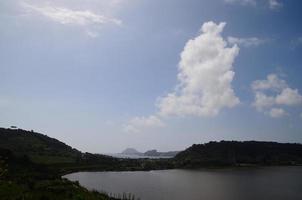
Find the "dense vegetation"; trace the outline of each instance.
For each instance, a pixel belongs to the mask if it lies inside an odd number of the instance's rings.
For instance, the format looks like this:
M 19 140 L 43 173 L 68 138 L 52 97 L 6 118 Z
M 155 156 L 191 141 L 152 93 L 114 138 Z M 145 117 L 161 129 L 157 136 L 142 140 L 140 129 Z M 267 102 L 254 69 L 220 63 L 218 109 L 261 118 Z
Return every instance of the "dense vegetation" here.
M 124 194 L 115 194 L 115 198 L 109 197 L 107 195 L 89 191 L 79 185 L 78 183 L 69 181 L 61 178 L 61 175 L 78 171 L 123 171 L 144 170 L 172 168 L 172 162 L 166 159 L 150 160 L 152 159 L 120 159 L 98 154 L 86 153 L 81 152 L 55 139 L 39 133 L 18 129 L 8 129 L 0 128 L 0 200 L 34 199 L 39 199 L 43 200 L 52 199 L 58 200 L 65 199 L 80 199 L 91 200 L 98 199 L 102 200 L 127 199 L 135 199 L 134 195 Z
M 83 153 L 57 140 L 42 134 L 36 133 L 32 131 L 27 131 L 19 129 L 6 129 L 0 128 L 0 200 L 7 200 L 30 199 L 37 200 L 54 200 L 69 199 L 98 200 L 135 199 L 133 195 L 116 194 L 116 199 L 94 191 L 92 192 L 82 187 L 76 182 L 72 182 L 68 180 L 61 178 L 63 174 L 75 171 L 87 170 L 137 170 L 159 168 L 150 161 L 144 161 L 125 159 L 118 159 L 111 157 L 97 154 Z
M 3 200 L 48 200 L 56 199 L 57 200 L 69 199 L 86 200 L 114 200 L 114 198 L 109 198 L 106 194 L 102 194 L 97 192 L 91 192 L 81 186 L 76 182 L 72 182 L 62 178 L 56 173 L 45 166 L 36 164 L 30 161 L 29 157 L 25 156 L 14 155 L 10 150 L 0 148 L 0 199 Z
M 187 168 L 191 168 L 213 166 L 213 167 L 222 166 L 233 166 L 266 165 L 302 165 L 302 144 L 293 144 L 270 142 L 265 142 L 249 141 L 245 142 L 229 141 L 222 141 L 220 142 L 211 142 L 204 144 L 196 144 L 192 146 L 184 151 L 180 152 L 174 159 L 174 163 L 176 167 Z

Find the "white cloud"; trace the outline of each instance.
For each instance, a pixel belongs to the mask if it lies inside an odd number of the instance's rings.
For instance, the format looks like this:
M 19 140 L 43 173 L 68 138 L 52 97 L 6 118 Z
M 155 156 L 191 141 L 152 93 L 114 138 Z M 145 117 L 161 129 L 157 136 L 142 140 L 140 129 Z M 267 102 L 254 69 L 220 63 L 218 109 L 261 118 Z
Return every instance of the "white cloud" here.
M 281 7 L 282 7 L 282 3 L 281 3 L 277 0 L 268 0 L 269 4 L 269 7 L 272 9 L 277 9 Z
M 38 6 L 26 3 L 22 3 L 21 5 L 26 9 L 28 13 L 37 14 L 41 15 L 55 22 L 65 25 L 72 25 L 84 27 L 89 30 L 85 32 L 88 34 L 86 35 L 93 37 L 97 37 L 98 33 L 95 31 L 90 30 L 89 28 L 100 26 L 107 24 L 121 25 L 122 21 L 118 19 L 113 18 L 104 16 L 99 14 L 97 14 L 89 10 L 72 10 L 67 8 L 50 6 L 51 5 L 42 6 Z
M 236 44 L 241 45 L 245 47 L 259 46 L 260 45 L 266 42 L 266 40 L 260 39 L 256 37 L 245 38 L 229 37 L 227 38 L 228 42 L 232 45 Z
M 254 92 L 255 96 L 254 102 L 252 104 L 257 110 L 266 113 L 268 109 L 272 109 L 269 112 L 270 116 L 275 117 L 281 115 L 281 108 L 270 108 L 276 105 L 279 106 L 293 106 L 302 105 L 302 97 L 297 89 L 293 89 L 289 87 L 285 80 L 280 79 L 277 74 L 269 74 L 265 80 L 257 80 L 252 83 L 251 87 Z M 283 109 L 282 117 L 286 113 Z
M 258 111 L 261 111 L 266 108 L 269 107 L 273 106 L 275 103 L 275 98 L 271 96 L 268 96 L 262 92 L 257 91 L 256 93 L 255 91 L 255 99 L 252 105 L 255 106 Z
M 158 112 L 154 115 L 147 117 L 136 117 L 132 119 L 124 126 L 124 130 L 128 132 L 137 132 L 149 127 L 161 127 L 165 125 L 160 118 L 173 115 L 180 116 L 203 116 L 205 117 L 217 115 L 224 107 L 230 108 L 240 103 L 239 99 L 235 94 L 231 84 L 235 74 L 233 70 L 233 63 L 239 52 L 239 48 L 236 44 L 228 48 L 228 44 L 221 35 L 226 23 L 217 24 L 211 21 L 203 24 L 199 35 L 195 38 L 188 41 L 181 53 L 181 58 L 179 64 L 179 71 L 177 77 L 179 82 L 175 90 L 163 97 L 159 98 L 157 102 Z
M 286 111 L 281 108 L 272 108 L 269 113 L 270 116 L 274 118 L 279 118 L 283 117 L 287 115 Z
M 239 52 L 239 48 L 235 45 L 231 47 L 227 47 L 227 42 L 222 38 L 221 33 L 223 30 L 226 23 L 215 24 L 214 22 L 205 22 L 202 26 L 200 35 L 195 38 L 190 40 L 187 42 L 181 55 L 181 59 L 179 65 L 179 70 L 178 77 L 179 83 L 174 91 L 164 97 L 159 99 L 158 103 L 159 113 L 164 116 L 173 115 L 183 116 L 187 115 L 200 116 L 214 116 L 218 114 L 222 108 L 226 107 L 230 108 L 235 106 L 240 102 L 238 98 L 235 94 L 231 84 L 235 74 L 232 70 L 234 61 Z
M 299 93 L 297 89 L 286 88 L 277 96 L 276 97 L 276 103 L 281 105 L 285 105 L 289 106 L 298 105 L 302 103 L 302 97 Z
M 158 117 L 154 115 L 152 115 L 148 117 L 135 117 L 130 120 L 124 127 L 124 131 L 127 132 L 140 132 L 148 128 L 164 127 L 165 126 L 161 119 Z
M 291 43 L 292 49 L 294 49 L 298 47 L 302 46 L 302 37 L 298 37 L 298 38 L 292 40 Z
M 224 2 L 232 4 L 234 4 L 238 3 L 244 5 L 256 5 L 256 0 L 224 0 Z
M 231 4 L 249 5 L 253 5 L 254 6 L 262 2 L 259 0 L 224 0 L 224 2 Z M 282 7 L 283 4 L 278 0 L 266 0 L 266 5 L 271 9 L 278 9 L 278 8 Z
M 275 74 L 269 74 L 266 80 L 257 80 L 252 83 L 252 88 L 254 91 L 259 90 L 281 90 L 287 87 L 287 82 L 281 79 Z
M 95 31 L 87 30 L 86 33 L 89 37 L 94 38 L 98 37 L 99 35 L 99 33 Z

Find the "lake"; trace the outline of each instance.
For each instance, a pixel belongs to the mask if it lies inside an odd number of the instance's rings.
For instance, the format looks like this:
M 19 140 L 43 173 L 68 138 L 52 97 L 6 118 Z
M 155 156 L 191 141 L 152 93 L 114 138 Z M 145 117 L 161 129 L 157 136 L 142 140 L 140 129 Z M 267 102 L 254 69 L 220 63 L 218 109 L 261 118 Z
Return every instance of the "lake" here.
M 63 176 L 73 181 L 78 180 L 81 185 L 89 189 L 93 189 L 104 192 L 118 194 L 127 193 L 131 193 L 143 200 L 270 200 L 302 200 L 302 167 L 266 167 L 264 168 L 222 169 L 182 170 L 166 170 L 142 172 L 83 172 L 75 173 Z

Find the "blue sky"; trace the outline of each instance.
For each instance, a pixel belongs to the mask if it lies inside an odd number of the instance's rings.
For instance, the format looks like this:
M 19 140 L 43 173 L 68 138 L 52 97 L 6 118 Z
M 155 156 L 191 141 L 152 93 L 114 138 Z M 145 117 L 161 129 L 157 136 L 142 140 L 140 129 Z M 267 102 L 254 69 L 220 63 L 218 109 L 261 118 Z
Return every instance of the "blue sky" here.
M 15 125 L 21 128 L 38 131 L 59 139 L 83 151 L 106 153 L 122 151 L 125 147 L 134 147 L 142 151 L 155 148 L 163 151 L 183 149 L 194 143 L 200 143 L 212 140 L 265 140 L 285 142 L 302 142 L 302 78 L 302 40 L 301 11 L 302 3 L 298 0 L 287 1 L 277 0 L 186 0 L 147 1 L 143 0 L 89 0 L 61 1 L 14 0 L 0 2 L 0 126 L 5 127 Z

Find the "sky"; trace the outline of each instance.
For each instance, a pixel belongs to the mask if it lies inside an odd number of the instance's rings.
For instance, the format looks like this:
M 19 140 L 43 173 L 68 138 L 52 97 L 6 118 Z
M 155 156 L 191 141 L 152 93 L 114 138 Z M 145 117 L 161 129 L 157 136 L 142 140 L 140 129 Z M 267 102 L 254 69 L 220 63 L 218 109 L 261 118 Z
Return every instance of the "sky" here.
M 301 15 L 302 2 L 298 0 L 287 1 L 283 0 L 151 0 L 54 0 L 50 1 L 32 0 L 5 0 L 0 2 L 0 127 L 16 126 L 23 129 L 36 131 L 58 139 L 84 152 L 103 153 L 111 153 L 120 152 L 130 146 L 142 151 L 157 149 L 161 151 L 182 150 L 195 143 L 203 143 L 214 140 L 252 140 L 302 143 L 302 28 Z

